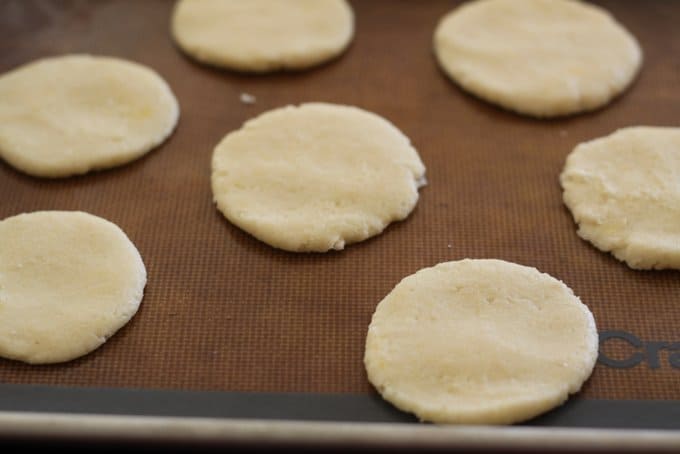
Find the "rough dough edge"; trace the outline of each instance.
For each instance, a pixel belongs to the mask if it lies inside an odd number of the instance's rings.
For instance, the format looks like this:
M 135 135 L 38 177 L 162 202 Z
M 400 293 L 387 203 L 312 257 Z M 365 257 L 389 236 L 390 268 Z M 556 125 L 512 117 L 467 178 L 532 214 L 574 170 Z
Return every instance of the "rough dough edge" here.
M 676 261 L 652 261 L 639 259 L 637 260 L 630 256 L 631 243 L 625 241 L 619 246 L 607 247 L 601 240 L 585 231 L 594 224 L 584 220 L 579 208 L 580 202 L 566 189 L 567 179 L 572 170 L 574 155 L 583 153 L 584 148 L 590 145 L 608 141 L 619 135 L 624 135 L 629 132 L 651 132 L 663 130 L 676 130 L 680 131 L 680 127 L 666 126 L 633 125 L 620 128 L 608 134 L 584 141 L 576 145 L 568 154 L 558 180 L 562 190 L 562 201 L 570 213 L 573 221 L 576 225 L 576 233 L 580 238 L 599 251 L 610 254 L 619 261 L 624 263 L 633 270 L 643 271 L 660 270 L 680 270 L 680 258 Z

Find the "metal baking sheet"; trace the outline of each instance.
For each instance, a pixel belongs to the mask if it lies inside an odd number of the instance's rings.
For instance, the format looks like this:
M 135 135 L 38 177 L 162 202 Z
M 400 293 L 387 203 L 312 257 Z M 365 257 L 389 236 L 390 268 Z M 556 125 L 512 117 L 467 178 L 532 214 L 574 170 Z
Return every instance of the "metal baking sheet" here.
M 116 56 L 154 67 L 169 83 L 182 106 L 179 127 L 167 142 L 143 158 L 123 167 L 66 179 L 48 180 L 29 177 L 0 162 L 0 219 L 26 211 L 49 209 L 83 210 L 111 220 L 123 228 L 141 252 L 150 275 L 143 304 L 134 319 L 97 351 L 64 365 L 34 366 L 0 359 L 0 434 L 12 425 L 1 415 L 60 415 L 101 414 L 120 417 L 207 418 L 223 421 L 309 421 L 350 424 L 426 427 L 382 401 L 367 382 L 362 361 L 365 333 L 375 306 L 402 277 L 439 262 L 464 258 L 498 258 L 533 266 L 566 282 L 593 311 L 601 334 L 601 357 L 589 382 L 565 406 L 525 424 L 549 431 L 559 427 L 663 429 L 666 437 L 679 436 L 680 422 L 680 276 L 677 271 L 636 272 L 577 238 L 572 218 L 562 203 L 558 177 L 567 154 L 579 143 L 630 125 L 678 126 L 680 115 L 680 34 L 680 2 L 598 1 L 637 37 L 644 51 L 644 68 L 626 94 L 596 112 L 553 120 L 525 118 L 490 105 L 463 92 L 439 71 L 431 50 L 432 33 L 439 18 L 460 2 L 441 0 L 422 1 L 364 0 L 351 2 L 356 14 L 356 37 L 348 51 L 337 60 L 308 71 L 254 76 L 206 67 L 184 57 L 173 44 L 168 29 L 173 1 L 155 0 L 1 0 L 0 5 L 0 72 L 37 58 L 75 52 Z M 226 222 L 213 205 L 209 182 L 211 150 L 222 137 L 248 119 L 271 108 L 310 101 L 322 101 L 356 105 L 387 117 L 411 138 L 426 165 L 428 182 L 412 215 L 371 240 L 328 254 L 294 254 L 272 249 Z M 242 92 L 256 96 L 255 105 L 240 102 Z M 450 444 L 463 434 L 453 428 Z

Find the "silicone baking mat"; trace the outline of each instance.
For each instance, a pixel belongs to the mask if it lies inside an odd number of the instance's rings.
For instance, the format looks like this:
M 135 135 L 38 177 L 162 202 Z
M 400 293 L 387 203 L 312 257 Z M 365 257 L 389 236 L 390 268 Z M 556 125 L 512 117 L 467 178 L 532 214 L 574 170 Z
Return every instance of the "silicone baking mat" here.
M 571 216 L 562 203 L 558 177 L 566 157 L 576 144 L 630 125 L 677 125 L 680 117 L 680 33 L 680 2 L 622 0 L 597 2 L 613 13 L 638 39 L 644 51 L 644 64 L 638 79 L 622 97 L 597 112 L 553 120 L 535 120 L 504 111 L 464 93 L 438 70 L 431 48 L 432 34 L 439 18 L 459 3 L 454 1 L 361 0 L 352 2 L 356 17 L 356 36 L 349 50 L 337 60 L 309 71 L 247 76 L 200 65 L 181 55 L 168 34 L 172 1 L 150 0 L 47 1 L 1 0 L 0 5 L 0 72 L 37 58 L 68 53 L 90 53 L 130 59 L 152 67 L 168 81 L 182 106 L 178 128 L 168 141 L 142 159 L 119 168 L 60 180 L 33 179 L 0 162 L 0 218 L 36 210 L 83 210 L 117 223 L 138 247 L 148 269 L 148 283 L 141 308 L 132 321 L 95 352 L 69 363 L 37 367 L 0 359 L 1 393 L 22 396 L 16 403 L 0 398 L 0 407 L 41 410 L 36 393 L 46 402 L 54 389 L 108 389 L 110 395 L 96 410 L 107 413 L 126 389 L 171 393 L 210 391 L 225 398 L 266 399 L 261 407 L 276 406 L 275 416 L 296 417 L 287 397 L 296 396 L 309 404 L 339 397 L 363 403 L 346 411 L 344 418 L 360 420 L 376 410 L 375 420 L 411 419 L 385 408 L 367 381 L 362 361 L 365 333 L 375 306 L 404 276 L 440 262 L 465 258 L 498 258 L 536 267 L 566 282 L 594 313 L 601 336 L 601 357 L 592 376 L 568 408 L 595 402 L 636 402 L 655 415 L 654 401 L 677 414 L 680 397 L 680 274 L 676 271 L 635 271 L 578 238 Z M 212 149 L 223 136 L 257 114 L 279 106 L 318 101 L 355 105 L 386 117 L 411 138 L 427 168 L 428 185 L 421 190 L 418 206 L 407 220 L 391 225 L 382 235 L 335 253 L 297 254 L 275 250 L 229 224 L 213 206 L 209 180 Z M 242 92 L 256 97 L 254 105 L 240 102 Z M 680 416 L 668 423 L 678 429 Z

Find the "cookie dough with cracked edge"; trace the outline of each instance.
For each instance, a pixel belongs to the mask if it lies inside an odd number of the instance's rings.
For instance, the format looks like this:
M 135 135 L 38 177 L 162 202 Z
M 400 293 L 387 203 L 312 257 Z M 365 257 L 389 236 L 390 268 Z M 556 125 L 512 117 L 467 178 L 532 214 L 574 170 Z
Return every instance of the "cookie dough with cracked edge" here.
M 560 180 L 563 190 L 563 199 L 578 226 L 578 235 L 603 251 L 610 252 L 633 269 L 680 269 L 680 187 L 678 181 L 680 177 L 680 128 L 670 127 L 628 127 L 617 131 L 611 135 L 579 144 L 567 158 Z
M 414 413 L 420 420 L 451 424 L 510 424 L 526 420 L 560 405 L 581 388 L 592 372 L 598 354 L 598 335 L 592 314 L 564 283 L 533 268 L 499 260 L 475 260 L 465 259 L 423 269 L 401 281 L 377 306 L 368 330 L 364 361 L 369 380 L 385 399 L 404 411 Z
M 629 86 L 641 66 L 642 52 L 635 38 L 606 11 L 600 7 L 573 0 L 475 0 L 456 8 L 441 19 L 434 36 L 434 47 L 437 59 L 447 75 L 467 91 L 487 101 L 522 114 L 539 117 L 553 117 L 593 110 L 605 105 Z
M 392 222 L 406 218 L 418 202 L 418 188 L 424 184 L 425 168 L 408 138 L 392 124 L 378 115 L 355 107 L 321 103 L 310 103 L 297 106 L 289 106 L 272 110 L 246 122 L 242 128 L 227 135 L 215 148 L 212 161 L 212 190 L 217 207 L 232 223 L 273 247 L 295 252 L 341 250 L 348 244 L 361 241 L 380 233 Z
M 119 227 L 108 221 L 84 212 L 40 211 L 13 216 L 0 221 L 0 356 L 33 364 L 57 363 L 72 360 L 95 350 L 129 321 L 138 310 L 146 282 L 146 270 L 138 250 Z
M 166 82 L 154 71 L 140 64 L 116 58 L 75 54 L 41 59 L 19 67 L 0 76 L 0 157 L 19 170 L 34 176 L 55 178 L 80 174 L 121 165 L 137 159 L 164 141 L 171 133 L 178 121 L 179 111 L 178 103 Z
M 180 0 L 176 4 L 172 20 L 172 34 L 176 42 L 183 51 L 200 62 L 239 71 L 263 73 L 286 69 L 304 69 L 323 63 L 340 55 L 350 45 L 354 32 L 354 18 L 352 10 L 346 0 Z

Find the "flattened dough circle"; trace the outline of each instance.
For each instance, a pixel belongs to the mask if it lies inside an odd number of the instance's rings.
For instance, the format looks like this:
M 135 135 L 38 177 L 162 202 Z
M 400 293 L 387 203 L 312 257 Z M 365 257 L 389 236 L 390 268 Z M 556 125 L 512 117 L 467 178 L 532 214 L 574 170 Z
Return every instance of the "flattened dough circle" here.
M 242 128 L 227 135 L 215 148 L 212 163 L 212 190 L 217 207 L 232 223 L 272 246 L 291 251 L 325 251 L 344 248 L 345 244 L 361 241 L 379 233 L 391 222 L 406 218 L 418 201 L 418 186 L 424 183 L 425 168 L 408 138 L 383 117 L 355 107 L 318 103 L 274 109 L 246 122 Z
M 579 144 L 568 157 L 560 179 L 563 190 L 563 199 L 578 226 L 578 235 L 601 250 L 610 252 L 617 258 L 635 269 L 680 269 L 680 128 L 662 127 L 630 127 L 619 130 L 608 136 Z
M 63 362 L 77 358 L 96 349 L 131 319 L 138 309 L 146 282 L 146 270 L 138 251 L 122 230 L 114 224 L 101 218 L 82 212 L 42 211 L 14 216 L 0 221 L 0 356 L 35 364 Z
M 354 32 L 353 12 L 346 0 L 179 0 L 176 5 L 172 21 L 172 33 L 175 40 L 183 51 L 201 62 L 246 72 L 266 72 L 284 69 L 302 69 L 322 63 L 341 54 L 350 43 Z
M 437 58 L 444 71 L 464 89 L 490 102 L 520 113 L 540 117 L 552 117 L 596 109 L 626 89 L 637 73 L 641 64 L 642 52 L 635 38 L 606 11 L 599 7 L 571 0 L 475 0 L 458 7 L 441 20 L 434 35 L 434 47 Z
M 175 127 L 179 114 L 178 103 L 166 82 L 154 71 L 139 64 L 115 58 L 84 55 L 68 55 L 38 60 L 22 66 L 0 76 L 0 156 L 17 169 L 32 175 L 42 177 L 63 177 L 116 166 L 129 162 L 140 157 L 165 140 Z
M 576 393 L 591 373 L 597 357 L 598 339 L 593 316 L 568 287 L 556 279 L 535 269 L 499 260 L 468 260 L 444 263 L 420 271 L 402 280 L 377 306 L 368 330 L 364 360 L 369 380 L 384 398 L 402 410 L 414 413 L 422 420 L 440 423 L 489 424 L 509 424 L 529 419 L 563 403 L 570 393 Z

